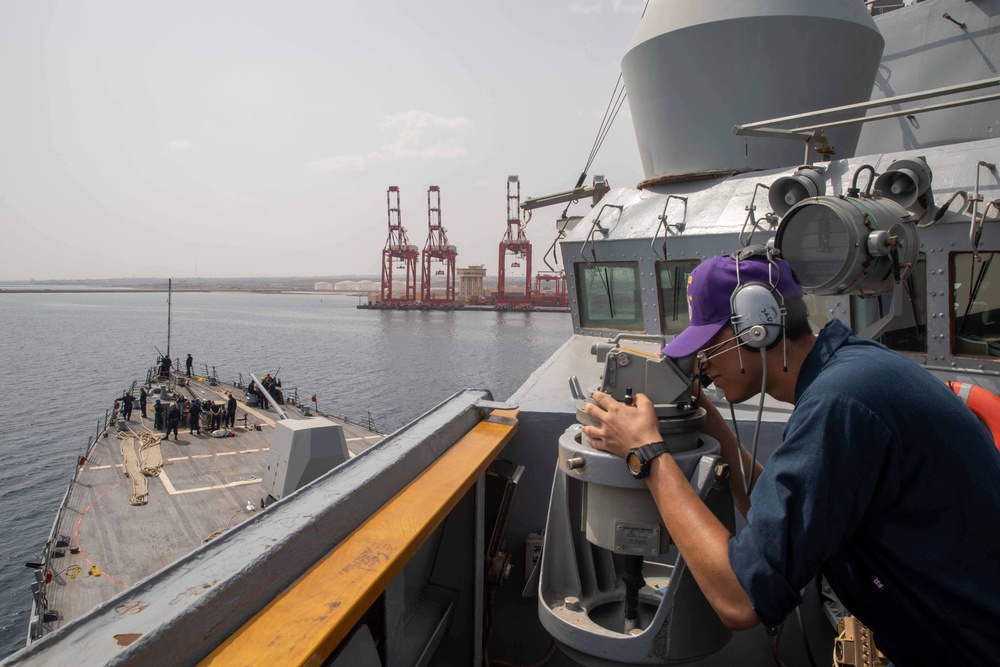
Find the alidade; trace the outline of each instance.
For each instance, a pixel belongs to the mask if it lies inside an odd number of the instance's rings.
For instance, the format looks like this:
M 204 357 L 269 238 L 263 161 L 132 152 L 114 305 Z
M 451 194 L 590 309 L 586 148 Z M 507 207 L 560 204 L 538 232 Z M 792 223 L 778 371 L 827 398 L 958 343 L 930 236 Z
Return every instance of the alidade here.
M 578 423 L 568 428 L 558 440 L 558 464 L 553 483 L 539 581 L 539 613 L 542 624 L 571 658 L 591 664 L 665 664 L 690 661 L 709 655 L 724 646 L 731 635 L 708 604 L 672 542 L 645 481 L 634 478 L 621 458 L 594 448 L 582 432 L 582 423 L 592 423 L 581 402 L 577 407 Z M 734 515 L 726 467 L 717 441 L 699 432 L 704 427 L 705 413 L 691 397 L 691 368 L 683 369 L 667 357 L 635 348 L 635 344 L 665 346 L 661 336 L 622 334 L 591 349 L 604 369 L 598 389 L 627 404 L 633 394 L 643 393 L 653 402 L 668 455 L 673 457 L 702 500 L 733 531 Z

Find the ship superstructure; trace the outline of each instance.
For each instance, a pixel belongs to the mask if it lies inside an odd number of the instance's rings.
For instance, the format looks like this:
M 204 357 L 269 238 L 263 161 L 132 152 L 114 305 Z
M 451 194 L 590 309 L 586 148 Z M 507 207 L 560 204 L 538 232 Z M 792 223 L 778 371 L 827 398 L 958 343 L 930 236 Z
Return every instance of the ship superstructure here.
M 686 278 L 701 260 L 767 241 L 798 263 L 816 326 L 833 317 L 909 356 L 936 376 L 998 392 L 1000 379 L 1000 282 L 991 261 L 1000 250 L 1000 140 L 994 138 L 1000 47 L 1000 1 L 927 0 L 896 8 L 884 2 L 787 0 L 655 2 L 650 3 L 622 63 L 645 177 L 636 187 L 590 189 L 595 205 L 583 219 L 558 226 L 575 333 L 503 406 L 481 391 L 465 390 L 372 448 L 3 663 L 74 662 L 78 664 L 321 664 L 340 665 L 637 664 L 772 665 L 775 652 L 787 666 L 807 664 L 806 647 L 829 665 L 837 616 L 844 614 L 821 581 L 805 592 L 802 612 L 775 637 L 760 627 L 728 636 L 713 619 L 660 528 L 617 498 L 617 474 L 582 446 L 577 406 L 593 388 L 656 390 L 666 419 L 682 442 L 674 456 L 690 456 L 691 483 L 722 513 L 729 511 L 711 443 L 697 439 L 697 415 L 682 397 L 684 371 L 662 363 L 657 350 L 687 325 Z M 735 406 L 736 423 L 751 431 L 759 417 L 762 460 L 777 445 L 791 406 L 767 400 L 763 408 Z M 857 649 L 855 635 L 839 644 L 842 656 Z M 643 587 L 636 584 L 636 569 L 651 573 Z

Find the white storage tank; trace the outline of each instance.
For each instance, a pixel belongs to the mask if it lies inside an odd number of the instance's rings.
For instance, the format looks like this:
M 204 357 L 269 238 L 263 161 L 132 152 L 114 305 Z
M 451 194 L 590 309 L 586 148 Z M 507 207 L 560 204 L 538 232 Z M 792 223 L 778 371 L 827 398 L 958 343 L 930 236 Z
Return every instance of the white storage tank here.
M 802 163 L 804 152 L 803 142 L 741 137 L 732 134 L 732 126 L 869 100 L 885 42 L 861 0 L 651 0 L 621 64 L 646 182 L 693 179 L 720 172 L 775 168 Z M 828 136 L 836 157 L 852 156 L 856 147 L 860 125 L 829 131 Z

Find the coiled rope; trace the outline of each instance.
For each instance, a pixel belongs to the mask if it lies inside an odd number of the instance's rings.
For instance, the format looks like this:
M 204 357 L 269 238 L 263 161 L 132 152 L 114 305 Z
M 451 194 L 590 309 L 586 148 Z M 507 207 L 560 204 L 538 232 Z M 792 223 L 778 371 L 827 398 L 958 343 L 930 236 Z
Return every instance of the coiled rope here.
M 143 425 L 143 431 L 137 432 L 129 427 L 127 431 L 121 431 L 116 434 L 121 441 L 120 448 L 125 474 L 129 477 L 132 489 L 132 496 L 129 501 L 132 506 L 144 505 L 148 503 L 148 485 L 146 477 L 159 475 L 162 469 L 163 461 L 160 449 L 161 437 L 148 429 L 140 416 L 140 421 Z M 139 455 L 136 454 L 135 445 L 136 440 L 140 443 Z

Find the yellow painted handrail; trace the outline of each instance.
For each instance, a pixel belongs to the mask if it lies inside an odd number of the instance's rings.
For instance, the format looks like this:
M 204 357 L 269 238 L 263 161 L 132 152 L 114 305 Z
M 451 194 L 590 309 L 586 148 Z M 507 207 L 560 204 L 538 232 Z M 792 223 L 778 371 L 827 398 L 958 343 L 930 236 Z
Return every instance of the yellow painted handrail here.
M 200 665 L 321 665 L 347 635 L 366 611 L 480 476 L 517 430 L 517 411 L 496 410 L 467 434 L 329 553 L 203 660 Z

